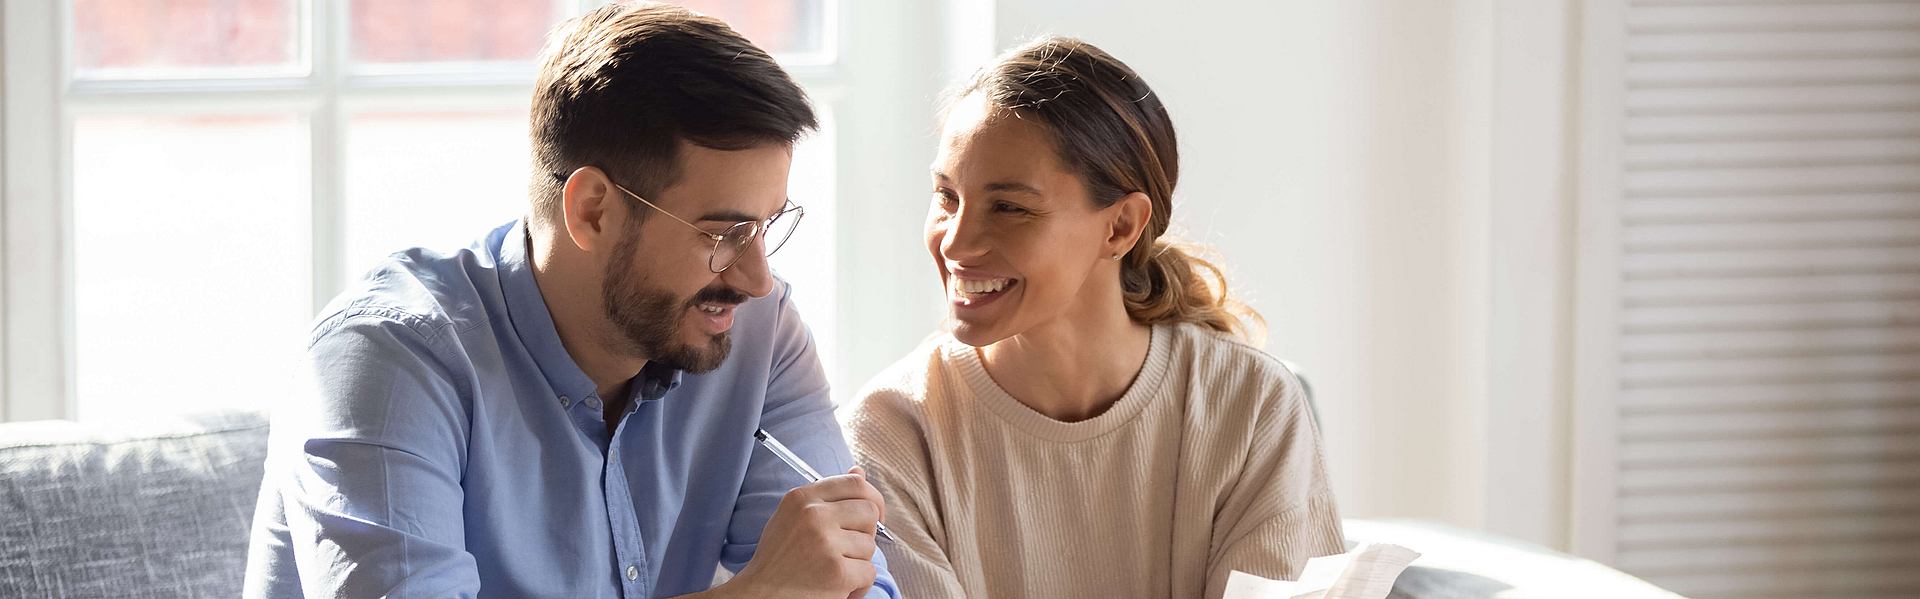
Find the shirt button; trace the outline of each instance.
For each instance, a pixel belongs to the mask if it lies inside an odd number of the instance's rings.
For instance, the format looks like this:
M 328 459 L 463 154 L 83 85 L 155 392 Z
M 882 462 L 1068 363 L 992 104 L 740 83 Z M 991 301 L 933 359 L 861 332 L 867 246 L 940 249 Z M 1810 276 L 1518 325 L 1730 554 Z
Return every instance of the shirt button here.
M 594 396 L 590 396 L 585 399 L 585 403 L 590 407 L 596 409 L 600 409 L 602 406 L 600 399 Z
M 625 573 L 628 580 L 636 580 L 639 574 L 636 566 L 628 566 Z
M 559 403 L 564 407 L 562 408 L 570 407 L 571 401 L 569 397 L 563 395 L 558 397 Z

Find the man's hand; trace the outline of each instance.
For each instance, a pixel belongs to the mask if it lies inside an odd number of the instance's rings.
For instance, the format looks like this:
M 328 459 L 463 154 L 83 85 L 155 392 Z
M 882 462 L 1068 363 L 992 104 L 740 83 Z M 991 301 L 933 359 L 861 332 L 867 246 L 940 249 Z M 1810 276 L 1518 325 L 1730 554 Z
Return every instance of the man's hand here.
M 848 474 L 830 477 L 789 491 L 783 498 L 763 531 L 754 556 L 735 578 L 713 590 L 732 597 L 816 597 L 828 599 L 855 598 L 865 596 L 878 574 L 871 558 L 876 550 L 875 534 L 884 512 L 884 500 L 875 487 L 867 482 L 861 469 L 855 466 Z

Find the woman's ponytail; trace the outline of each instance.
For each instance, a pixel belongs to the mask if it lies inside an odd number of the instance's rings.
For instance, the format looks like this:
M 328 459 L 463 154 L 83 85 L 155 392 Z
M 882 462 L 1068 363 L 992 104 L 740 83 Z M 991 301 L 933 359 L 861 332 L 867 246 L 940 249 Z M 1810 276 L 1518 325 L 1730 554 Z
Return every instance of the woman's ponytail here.
M 1191 322 L 1222 333 L 1233 335 L 1253 345 L 1264 343 L 1265 322 L 1253 309 L 1230 296 L 1222 269 L 1210 258 L 1215 252 L 1203 246 L 1158 239 L 1137 247 L 1122 259 L 1121 283 L 1128 316 L 1137 323 Z

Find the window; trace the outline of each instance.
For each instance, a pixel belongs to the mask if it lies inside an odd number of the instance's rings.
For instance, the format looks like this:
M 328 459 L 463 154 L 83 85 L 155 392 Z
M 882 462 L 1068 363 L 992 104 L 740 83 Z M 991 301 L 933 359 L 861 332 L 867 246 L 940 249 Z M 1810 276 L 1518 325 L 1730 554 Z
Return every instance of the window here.
M 457 248 L 525 212 L 528 177 L 527 109 L 538 51 L 553 24 L 602 2 L 591 0 L 222 0 L 75 0 L 65 4 L 6 6 L 8 222 L 7 269 L 8 304 L 7 419 L 125 417 L 235 407 L 268 407 L 297 376 L 307 329 L 315 312 L 380 257 L 408 246 Z M 775 270 L 796 284 L 797 303 L 827 361 L 834 359 L 834 121 L 829 104 L 817 103 L 826 127 L 797 147 L 790 194 L 810 212 L 788 249 L 773 257 Z M 783 61 L 816 97 L 834 92 L 834 0 L 688 0 L 684 5 L 728 20 Z M 18 236 L 36 218 L 55 227 Z

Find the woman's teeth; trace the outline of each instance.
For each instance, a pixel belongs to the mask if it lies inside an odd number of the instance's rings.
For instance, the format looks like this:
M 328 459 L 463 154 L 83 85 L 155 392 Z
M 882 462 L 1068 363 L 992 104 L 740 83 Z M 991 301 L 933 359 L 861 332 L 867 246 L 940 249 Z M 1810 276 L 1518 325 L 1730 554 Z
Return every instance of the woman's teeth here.
M 1013 281 L 1010 279 L 971 280 L 967 279 L 956 279 L 955 288 L 962 296 L 979 296 L 993 293 L 1003 290 Z

